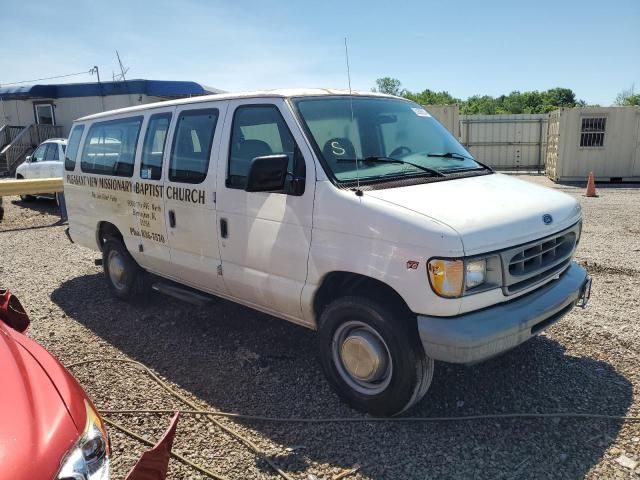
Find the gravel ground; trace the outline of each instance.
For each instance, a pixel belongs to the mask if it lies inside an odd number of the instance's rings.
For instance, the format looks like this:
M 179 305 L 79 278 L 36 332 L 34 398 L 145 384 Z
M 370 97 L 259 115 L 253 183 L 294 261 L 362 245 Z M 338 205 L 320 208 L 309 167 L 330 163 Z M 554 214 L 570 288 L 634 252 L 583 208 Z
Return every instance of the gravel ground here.
M 312 332 L 225 301 L 203 309 L 155 295 L 144 305 L 127 305 L 110 297 L 100 269 L 93 264 L 97 253 L 69 244 L 57 219 L 54 202 L 23 203 L 14 197 L 5 199 L 5 220 L 0 226 L 0 283 L 14 290 L 32 315 L 31 335 L 66 364 L 97 358 L 129 358 L 143 363 L 202 408 L 266 416 L 363 417 L 340 402 L 330 390 L 320 371 Z M 577 259 L 588 266 L 594 280 L 591 302 L 586 310 L 576 310 L 547 332 L 507 354 L 471 368 L 438 363 L 431 391 L 406 415 L 415 417 L 468 415 L 513 412 L 580 412 L 615 415 L 640 415 L 640 187 L 598 188 L 600 198 L 583 198 L 583 187 L 553 186 L 581 199 L 585 221 Z M 640 424 L 588 419 L 523 419 L 428 423 L 373 423 L 291 424 L 224 420 L 220 422 L 247 437 L 293 479 L 330 479 L 357 465 L 361 468 L 348 479 L 410 479 L 453 478 L 504 479 L 543 478 L 640 478 Z M 202 417 L 182 416 L 173 451 L 228 479 L 279 479 L 265 460 L 256 456 L 245 445 Z M 101 409 L 168 409 L 185 407 L 131 365 L 103 363 L 75 367 L 74 373 Z M 111 427 L 114 479 L 122 478 L 146 446 Z M 170 414 L 109 415 L 113 420 L 150 439 L 157 439 L 167 426 Z M 170 465 L 170 479 L 210 478 L 174 459 Z M 553 185 L 545 177 L 525 177 L 532 181 Z

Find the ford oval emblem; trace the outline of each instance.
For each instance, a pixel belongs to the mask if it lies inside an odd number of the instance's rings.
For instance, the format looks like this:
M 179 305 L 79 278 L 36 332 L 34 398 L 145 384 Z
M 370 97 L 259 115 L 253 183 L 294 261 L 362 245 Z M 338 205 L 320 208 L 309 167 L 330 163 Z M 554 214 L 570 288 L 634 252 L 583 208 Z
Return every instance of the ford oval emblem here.
M 544 214 L 542 218 L 544 223 L 544 224 L 548 225 L 552 223 L 553 221 L 553 219 L 551 215 L 549 214 Z

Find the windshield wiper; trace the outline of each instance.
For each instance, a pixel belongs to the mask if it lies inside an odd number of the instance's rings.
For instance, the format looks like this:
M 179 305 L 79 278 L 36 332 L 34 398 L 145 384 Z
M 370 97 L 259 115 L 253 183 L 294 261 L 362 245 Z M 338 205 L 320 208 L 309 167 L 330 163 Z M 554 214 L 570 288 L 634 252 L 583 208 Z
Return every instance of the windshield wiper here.
M 447 176 L 438 170 L 423 166 L 415 163 L 389 157 L 379 156 L 370 156 L 362 159 L 358 159 L 356 161 L 361 161 L 365 163 L 384 163 L 403 164 L 410 165 L 416 168 L 435 176 L 444 177 Z M 341 158 L 336 160 L 341 163 L 348 162 L 353 162 L 357 159 L 344 159 Z
M 451 158 L 462 160 L 466 159 L 475 160 L 473 157 L 465 155 L 460 153 L 454 152 L 439 153 L 433 152 L 434 153 L 429 153 L 425 154 L 429 157 L 432 157 Z
M 482 168 L 487 170 L 491 172 L 494 172 L 493 168 L 485 164 L 470 156 L 455 152 L 448 152 L 444 153 L 427 153 L 426 155 L 429 157 L 433 157 L 452 158 L 460 160 L 468 159 L 472 160 L 476 163 Z M 463 169 L 455 170 L 460 171 L 465 171 L 478 170 L 475 168 L 469 168 L 467 169 Z M 443 170 L 446 171 L 452 171 L 450 170 Z

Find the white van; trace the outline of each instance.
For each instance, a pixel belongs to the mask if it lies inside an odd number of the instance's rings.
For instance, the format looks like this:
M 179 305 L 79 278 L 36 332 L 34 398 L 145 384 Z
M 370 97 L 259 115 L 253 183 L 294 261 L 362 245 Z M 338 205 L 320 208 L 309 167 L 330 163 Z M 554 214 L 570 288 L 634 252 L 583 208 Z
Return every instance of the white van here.
M 71 238 L 77 243 L 102 252 L 105 275 L 111 291 L 119 298 L 135 299 L 149 283 L 158 291 L 196 302 L 217 295 L 318 331 L 321 364 L 332 387 L 353 407 L 378 415 L 398 414 L 421 399 L 431 383 L 435 360 L 471 364 L 505 352 L 534 336 L 569 312 L 576 304 L 585 305 L 590 293 L 590 278 L 572 259 L 582 231 L 580 203 L 565 194 L 497 173 L 475 160 L 424 108 L 408 100 L 385 95 L 320 89 L 316 90 L 283 90 L 207 96 L 128 108 L 85 117 L 75 121 L 66 151 L 65 183 Z

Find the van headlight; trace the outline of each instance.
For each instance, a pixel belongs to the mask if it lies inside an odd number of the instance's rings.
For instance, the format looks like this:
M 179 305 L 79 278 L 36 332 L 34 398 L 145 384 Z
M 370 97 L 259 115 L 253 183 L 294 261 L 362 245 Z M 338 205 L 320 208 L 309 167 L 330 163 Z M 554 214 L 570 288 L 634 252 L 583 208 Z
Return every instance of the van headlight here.
M 109 476 L 109 447 L 107 434 L 102 421 L 90 404 L 85 399 L 85 405 L 87 413 L 87 423 L 84 431 L 74 446 L 63 459 L 61 468 L 57 476 L 57 480 L 107 480 Z
M 500 260 L 497 255 L 484 258 L 464 259 L 454 259 L 432 258 L 427 265 L 429 280 L 432 289 L 437 295 L 447 298 L 457 298 L 467 294 L 474 293 L 499 286 L 501 282 Z
M 486 259 L 479 259 L 481 260 L 476 260 L 465 263 L 465 289 L 470 289 L 480 285 L 484 283 L 486 278 L 486 269 L 487 263 Z

